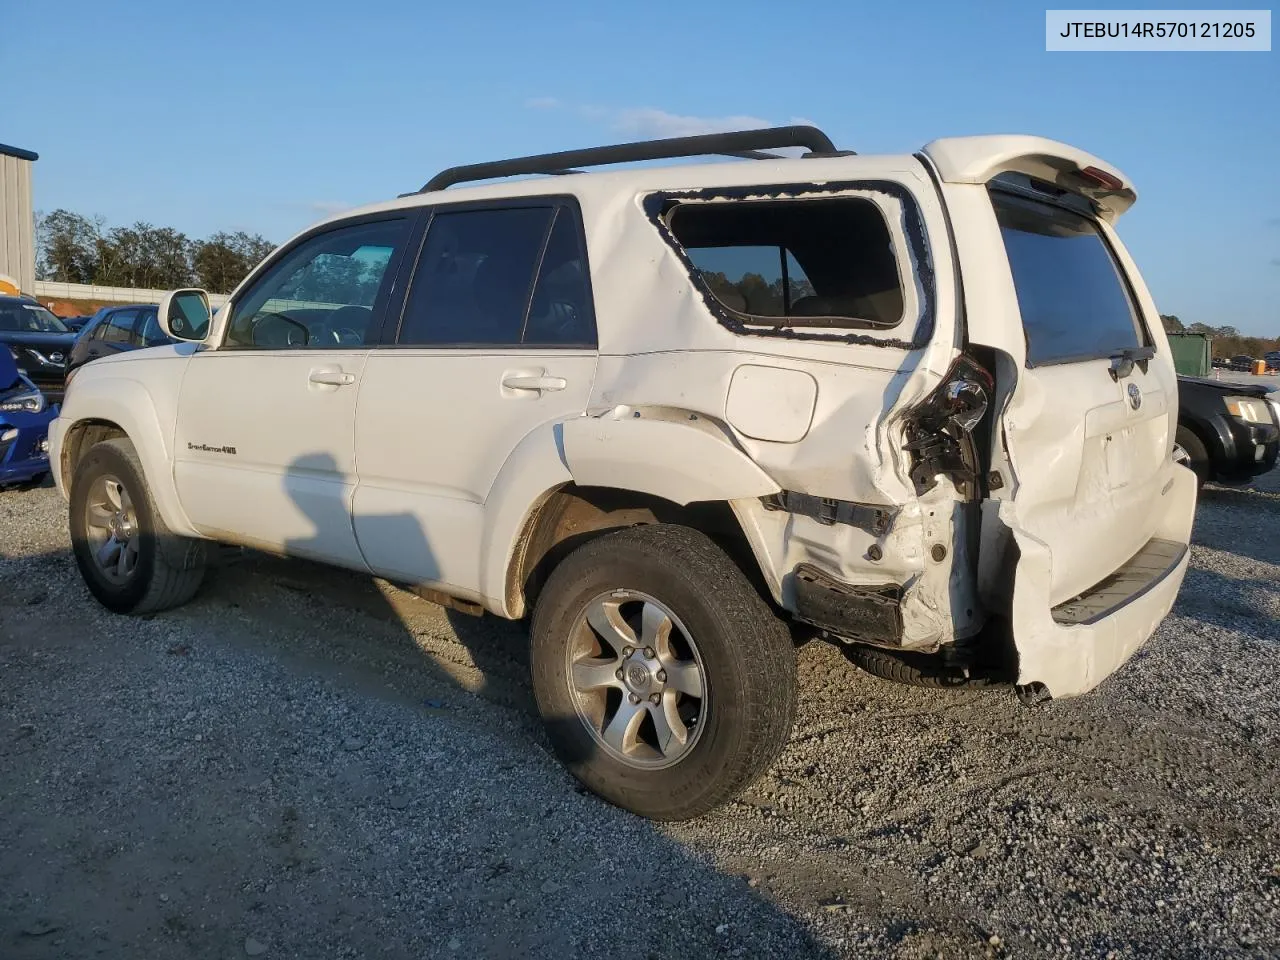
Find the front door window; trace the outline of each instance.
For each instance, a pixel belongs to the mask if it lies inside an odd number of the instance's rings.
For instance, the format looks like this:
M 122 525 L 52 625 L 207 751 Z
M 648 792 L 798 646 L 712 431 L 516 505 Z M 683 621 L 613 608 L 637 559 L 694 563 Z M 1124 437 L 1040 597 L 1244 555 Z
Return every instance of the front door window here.
M 378 338 L 380 317 L 393 277 L 392 267 L 410 232 L 410 220 L 399 218 L 340 227 L 305 240 L 270 267 L 233 306 L 224 347 L 238 349 L 337 348 L 369 345 Z

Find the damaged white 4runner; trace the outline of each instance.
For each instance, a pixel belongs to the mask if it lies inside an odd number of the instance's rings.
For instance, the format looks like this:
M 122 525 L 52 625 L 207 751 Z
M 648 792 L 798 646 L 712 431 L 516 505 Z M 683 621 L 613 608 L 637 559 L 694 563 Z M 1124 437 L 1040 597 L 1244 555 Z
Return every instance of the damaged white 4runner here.
M 377 575 L 469 612 L 530 619 L 533 685 L 552 743 L 572 773 L 606 799 L 647 816 L 691 818 L 731 798 L 767 769 L 789 738 L 797 689 L 792 626 L 837 641 L 868 671 L 920 684 L 1006 683 L 1028 702 L 1085 693 L 1122 664 L 1168 612 L 1186 569 L 1196 476 L 1171 460 L 1177 398 L 1175 373 L 1154 302 L 1114 229 L 1136 194 L 1122 173 L 1072 146 L 1021 135 L 938 140 L 913 156 L 853 156 L 808 126 L 605 147 L 449 169 L 418 192 L 326 221 L 292 239 L 257 267 L 212 319 L 202 290 L 169 294 L 159 318 L 182 343 L 100 359 L 79 371 L 49 436 L 57 484 L 69 501 L 74 554 L 91 591 L 112 610 L 140 614 L 182 604 L 197 591 L 215 541 L 302 556 Z M 707 154 L 736 160 L 585 173 L 574 168 Z M 558 173 L 450 190 L 459 182 Z

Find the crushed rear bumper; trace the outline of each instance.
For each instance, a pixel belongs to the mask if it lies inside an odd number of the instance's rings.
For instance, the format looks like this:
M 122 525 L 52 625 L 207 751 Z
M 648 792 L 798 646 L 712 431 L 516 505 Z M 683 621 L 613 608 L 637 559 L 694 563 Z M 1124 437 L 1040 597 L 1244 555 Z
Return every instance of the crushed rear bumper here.
M 1165 496 L 1165 514 L 1151 541 L 1133 558 L 1088 591 L 1053 608 L 1048 600 L 1053 559 L 1047 544 L 1014 528 L 1013 533 L 1019 549 L 1012 607 L 1013 634 L 1018 656 L 1017 684 L 1023 688 L 1036 687 L 1056 698 L 1086 693 L 1115 671 L 1149 638 L 1172 607 L 1185 574 L 1190 555 L 1189 542 L 1196 497 L 1196 477 L 1191 471 L 1181 467 L 1173 469 Z

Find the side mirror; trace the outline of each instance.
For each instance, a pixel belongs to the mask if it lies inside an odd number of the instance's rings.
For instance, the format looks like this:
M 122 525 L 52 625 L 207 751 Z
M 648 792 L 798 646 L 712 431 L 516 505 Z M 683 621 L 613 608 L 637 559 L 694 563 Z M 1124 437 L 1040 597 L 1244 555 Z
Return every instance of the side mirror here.
M 201 289 L 182 289 L 165 294 L 158 307 L 158 320 L 165 333 L 175 339 L 194 342 L 202 342 L 209 334 L 211 312 L 207 293 Z

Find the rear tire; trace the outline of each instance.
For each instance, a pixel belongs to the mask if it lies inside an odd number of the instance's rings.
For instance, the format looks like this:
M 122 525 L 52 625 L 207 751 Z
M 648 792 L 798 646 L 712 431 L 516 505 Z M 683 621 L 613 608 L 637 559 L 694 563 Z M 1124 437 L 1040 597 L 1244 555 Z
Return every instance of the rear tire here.
M 75 560 L 91 593 L 106 607 L 116 613 L 140 615 L 170 609 L 191 600 L 205 575 L 208 541 L 177 536 L 166 527 L 150 493 L 139 458 L 130 439 L 116 438 L 95 444 L 79 462 L 70 487 L 69 524 Z
M 1209 454 L 1206 447 L 1197 435 L 1187 427 L 1179 425 L 1175 437 L 1175 459 L 1179 459 L 1179 448 L 1185 457 L 1185 464 L 1196 473 L 1198 486 L 1202 487 L 1205 482 L 1210 479 L 1211 469 Z
M 694 818 L 730 800 L 764 773 L 783 750 L 792 729 L 796 700 L 796 662 L 790 633 L 728 556 L 701 532 L 673 525 L 653 524 L 603 535 L 572 552 L 554 569 L 538 597 L 531 628 L 531 662 L 534 693 L 552 745 L 562 762 L 585 786 L 612 803 L 648 818 L 673 821 Z

